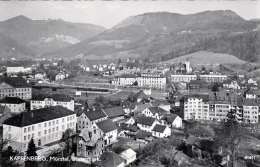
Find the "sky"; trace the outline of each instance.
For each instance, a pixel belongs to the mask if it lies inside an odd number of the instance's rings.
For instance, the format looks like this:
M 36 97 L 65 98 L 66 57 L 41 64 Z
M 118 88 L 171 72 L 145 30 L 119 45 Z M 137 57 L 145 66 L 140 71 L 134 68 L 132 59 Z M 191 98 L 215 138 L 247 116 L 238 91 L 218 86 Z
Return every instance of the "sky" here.
M 24 15 L 33 19 L 62 19 L 66 21 L 82 23 L 89 23 L 103 26 L 107 28 L 110 28 L 129 16 L 132 16 L 149 12 L 170 12 L 182 14 L 188 14 L 200 12 L 207 10 L 232 10 L 245 19 L 260 18 L 260 1 L 244 0 L 236 0 L 238 1 L 230 0 L 209 0 L 211 1 L 203 0 L 193 0 L 188 1 L 178 0 L 163 0 L 151 1 L 147 0 L 129 1 L 99 1 L 96 0 L 92 1 L 19 1 L 0 1 L 0 21 L 6 20 L 6 19 L 20 15 Z

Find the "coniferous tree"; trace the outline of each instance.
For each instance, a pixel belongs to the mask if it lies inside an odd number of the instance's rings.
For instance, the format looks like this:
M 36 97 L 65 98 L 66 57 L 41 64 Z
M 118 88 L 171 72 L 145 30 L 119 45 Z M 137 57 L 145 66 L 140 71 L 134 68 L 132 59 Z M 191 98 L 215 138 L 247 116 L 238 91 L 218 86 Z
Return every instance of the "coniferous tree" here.
M 26 156 L 29 157 L 35 157 L 37 156 L 35 142 L 34 144 L 34 139 L 32 138 L 29 142 L 28 147 L 26 152 Z M 38 162 L 34 160 L 30 160 L 30 159 L 26 161 L 25 162 L 25 167 L 36 167 L 38 166 Z

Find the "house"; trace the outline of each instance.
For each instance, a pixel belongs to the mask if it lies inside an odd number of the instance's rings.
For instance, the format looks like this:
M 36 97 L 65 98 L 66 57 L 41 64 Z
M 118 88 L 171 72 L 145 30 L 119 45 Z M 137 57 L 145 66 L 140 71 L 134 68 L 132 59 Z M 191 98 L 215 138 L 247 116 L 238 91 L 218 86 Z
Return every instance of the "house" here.
M 156 124 L 152 130 L 152 134 L 154 137 L 161 138 L 169 137 L 171 134 L 171 129 L 169 127 L 164 125 Z
M 136 135 L 136 134 L 138 130 L 138 128 L 134 125 L 127 124 L 123 123 L 121 123 L 119 127 L 119 129 L 118 136 L 123 137 L 128 137 Z
M 182 118 L 176 114 L 168 114 L 166 115 L 162 118 L 162 119 L 165 125 L 167 125 L 172 128 L 182 128 L 183 124 L 182 126 Z
M 55 80 L 58 81 L 62 80 L 68 77 L 67 74 L 60 72 L 57 74 L 56 73 Z
M 133 149 L 129 148 L 125 150 L 118 155 L 120 156 L 125 160 L 125 164 L 128 165 L 132 163 L 136 160 L 136 154 L 137 154 Z
M 238 81 L 234 80 L 227 80 L 223 82 L 223 87 L 229 89 L 233 89 L 238 90 L 236 89 L 241 89 L 241 87 Z
M 158 122 L 155 118 L 151 117 L 142 116 L 138 118 L 137 117 L 136 123 L 137 121 L 137 127 L 141 130 L 149 132 L 151 132 L 153 128 Z
M 93 129 L 95 128 L 86 129 L 86 128 L 82 130 L 78 136 L 77 148 L 77 152 L 76 156 L 78 157 L 82 157 L 87 158 L 90 162 L 94 162 L 100 159 L 100 157 L 104 151 L 105 147 L 103 137 L 103 133 L 98 129 Z
M 142 142 L 146 144 L 152 141 L 154 138 L 152 135 L 152 133 L 150 132 L 139 130 L 136 135 L 135 138 L 136 140 Z
M 124 111 L 122 107 L 120 106 L 116 107 L 106 108 L 104 111 L 108 117 L 109 118 L 114 122 L 116 122 L 124 119 L 125 112 Z
M 150 98 L 143 92 L 145 91 L 141 90 L 134 95 L 134 99 L 138 100 L 135 102 L 139 103 L 145 101 L 146 101 Z
M 25 100 L 31 99 L 32 95 L 32 90 L 31 85 L 28 84 L 26 80 L 20 77 L 0 77 L 0 99 L 6 97 L 18 97 Z
M 104 152 L 101 157 L 100 159 L 102 161 L 96 165 L 99 167 L 125 167 L 125 161 L 122 157 L 117 154 L 113 152 Z
M 135 123 L 135 119 L 132 117 L 129 118 L 124 121 L 124 123 L 130 125 L 134 125 Z
M 10 112 L 15 113 L 19 113 L 25 111 L 26 106 L 26 102 L 23 100 L 19 98 L 15 97 L 6 97 L 0 100 L 0 106 L 5 106 L 9 108 L 10 110 Z
M 204 87 L 204 89 L 208 87 L 208 86 L 207 82 L 203 80 L 198 79 L 196 80 L 191 80 L 189 84 L 188 82 L 188 89 L 203 89 Z
M 0 106 L 0 127 L 1 127 L 3 122 L 7 119 L 11 117 L 12 117 L 12 115 L 9 108 L 5 106 Z
M 62 137 L 63 132 L 69 129 L 76 131 L 76 114 L 72 111 L 60 106 L 54 106 L 56 107 L 43 108 L 27 112 L 23 112 L 19 114 L 9 118 L 3 122 L 3 139 L 8 140 L 10 145 L 15 149 L 22 152 L 26 150 L 29 141 L 33 138 L 35 142 L 36 147 L 40 147 L 44 145 L 59 141 Z
M 166 114 L 169 114 L 170 112 L 171 111 L 167 111 L 159 107 L 149 107 L 142 111 L 142 115 L 143 114 L 147 117 L 151 117 L 155 118 L 159 120 Z
M 118 129 L 114 122 L 112 120 L 108 119 L 104 120 L 100 122 L 97 122 L 96 124 L 97 128 L 98 128 L 102 131 L 104 135 L 103 140 L 104 138 L 105 146 L 106 146 L 110 145 L 116 142 L 117 142 Z
M 73 111 L 74 111 L 74 99 L 71 97 L 67 95 L 63 94 L 39 94 L 34 96 L 33 96 L 31 100 L 30 101 L 30 107 L 33 111 L 33 109 L 38 109 L 47 107 L 52 106 L 61 106 Z
M 92 126 L 96 123 L 100 122 L 107 119 L 108 118 L 104 111 L 100 109 L 93 109 L 89 110 L 86 110 L 82 112 L 79 113 L 77 124 L 77 128 L 80 130 L 86 128 L 92 128 Z

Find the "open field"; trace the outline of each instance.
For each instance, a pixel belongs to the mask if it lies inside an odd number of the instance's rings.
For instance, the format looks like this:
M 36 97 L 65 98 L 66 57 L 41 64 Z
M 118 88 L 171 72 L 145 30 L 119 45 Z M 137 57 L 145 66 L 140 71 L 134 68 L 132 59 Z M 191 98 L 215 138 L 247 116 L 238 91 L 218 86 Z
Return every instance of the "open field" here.
M 197 52 L 179 57 L 169 60 L 162 62 L 163 63 L 177 63 L 186 61 L 190 61 L 192 65 L 210 65 L 227 64 L 241 64 L 246 63 L 245 61 L 241 60 L 236 57 L 232 55 L 220 53 L 216 53 L 205 51 L 199 51 Z

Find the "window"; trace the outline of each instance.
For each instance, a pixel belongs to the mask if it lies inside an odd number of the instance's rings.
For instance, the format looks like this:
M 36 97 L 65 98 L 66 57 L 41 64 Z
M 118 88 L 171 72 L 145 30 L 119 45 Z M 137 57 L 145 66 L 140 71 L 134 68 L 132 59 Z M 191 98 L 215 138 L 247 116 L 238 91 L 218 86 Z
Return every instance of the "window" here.
M 47 134 L 47 130 L 44 130 L 44 134 Z
M 41 132 L 38 132 L 38 136 L 40 137 L 41 136 Z
M 47 123 L 45 121 L 44 126 L 45 127 L 47 127 Z
M 28 132 L 30 132 L 31 131 L 31 127 L 28 127 Z
M 27 129 L 25 127 L 24 129 L 24 133 L 26 133 Z
M 26 141 L 26 136 L 24 136 L 24 141 Z

